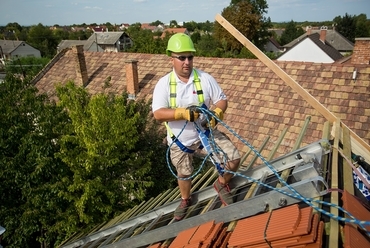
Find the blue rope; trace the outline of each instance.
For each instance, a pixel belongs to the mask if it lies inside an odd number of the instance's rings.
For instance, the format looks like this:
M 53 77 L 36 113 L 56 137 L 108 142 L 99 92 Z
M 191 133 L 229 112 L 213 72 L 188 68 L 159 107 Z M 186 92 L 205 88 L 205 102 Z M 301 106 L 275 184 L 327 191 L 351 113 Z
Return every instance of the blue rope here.
M 253 147 L 250 143 L 245 140 L 233 130 L 225 123 L 216 116 L 213 112 L 203 108 L 198 108 L 206 117 L 208 124 L 210 120 L 208 116 L 212 116 L 232 134 L 236 137 L 253 151 L 262 161 L 274 174 L 282 184 L 286 186 L 293 193 L 289 193 L 261 182 L 253 178 L 246 176 L 242 174 L 221 168 L 216 168 L 219 172 L 224 173 L 228 173 L 245 178 L 256 183 L 263 185 L 263 186 L 276 191 L 287 196 L 301 200 L 314 209 L 319 212 L 335 220 L 340 221 L 347 223 L 357 224 L 359 226 L 365 231 L 368 236 L 370 236 L 370 232 L 366 230 L 365 226 L 370 225 L 370 221 L 362 221 L 357 219 L 350 213 L 341 207 L 335 204 L 311 198 L 305 198 L 283 179 L 271 164 Z M 316 206 L 312 203 L 316 203 L 329 206 L 330 207 L 336 208 L 349 216 L 351 218 L 346 218 L 336 215 L 335 215 Z M 204 165 L 206 160 L 209 158 L 210 154 L 208 154 L 204 159 L 199 169 L 192 175 L 186 178 L 178 178 L 172 170 L 169 165 L 170 170 L 175 177 L 182 180 L 189 180 L 193 178 L 200 172 Z M 213 138 L 212 130 L 209 139 L 215 149 L 215 153 L 223 153 L 223 151 L 219 149 Z M 168 158 L 169 156 L 169 148 L 175 142 L 172 142 L 167 151 L 167 163 L 169 164 Z M 178 136 L 180 136 L 187 123 L 186 123 L 181 131 Z

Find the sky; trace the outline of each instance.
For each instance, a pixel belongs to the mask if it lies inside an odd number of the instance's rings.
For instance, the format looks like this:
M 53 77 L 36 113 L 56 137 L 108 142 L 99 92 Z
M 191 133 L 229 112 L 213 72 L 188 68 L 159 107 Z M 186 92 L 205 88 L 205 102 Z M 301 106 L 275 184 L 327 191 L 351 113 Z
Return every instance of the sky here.
M 223 9 L 230 5 L 231 0 L 111 0 L 107 1 L 101 0 L 0 0 L 0 25 L 4 25 L 15 22 L 22 26 L 27 26 L 36 25 L 40 23 L 46 26 L 58 25 L 89 24 L 93 23 L 100 24 L 110 22 L 111 24 L 134 23 L 147 23 L 154 22 L 158 20 L 166 24 L 173 20 L 180 22 L 186 22 L 193 21 L 198 22 L 215 21 L 215 16 L 222 13 Z M 337 16 L 366 14 L 368 19 L 370 19 L 370 0 L 266 0 L 268 5 L 266 17 L 270 17 L 272 22 L 288 22 L 292 20 L 296 22 L 311 21 L 331 21 Z

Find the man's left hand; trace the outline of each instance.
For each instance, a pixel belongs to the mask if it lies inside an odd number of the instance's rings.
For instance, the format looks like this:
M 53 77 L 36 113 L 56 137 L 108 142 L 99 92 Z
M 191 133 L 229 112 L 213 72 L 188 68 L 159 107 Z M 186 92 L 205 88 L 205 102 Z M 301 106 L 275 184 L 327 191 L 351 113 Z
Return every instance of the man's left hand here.
M 224 113 L 223 113 L 222 109 L 218 108 L 214 109 L 216 110 L 210 111 L 213 114 L 212 116 L 210 113 L 208 116 L 208 122 L 207 119 L 205 119 L 202 124 L 202 126 L 213 129 L 218 123 L 218 119 L 222 121 L 224 117 Z M 216 117 L 218 118 L 216 118 L 213 115 L 217 116 Z

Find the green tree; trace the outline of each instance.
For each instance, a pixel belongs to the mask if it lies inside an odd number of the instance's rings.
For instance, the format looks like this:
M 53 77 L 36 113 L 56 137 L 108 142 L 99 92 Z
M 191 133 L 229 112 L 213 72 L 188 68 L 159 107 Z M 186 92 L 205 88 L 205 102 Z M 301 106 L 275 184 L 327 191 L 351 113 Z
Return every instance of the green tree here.
M 198 29 L 198 23 L 197 23 L 193 21 L 189 22 L 185 22 L 183 27 L 187 29 L 189 32 L 193 32 Z
M 144 53 L 156 54 L 160 54 L 164 53 L 167 44 L 166 43 L 168 39 L 163 40 L 157 37 L 155 39 L 154 35 L 151 30 L 137 30 L 134 28 L 128 30 L 129 34 L 129 35 L 133 41 L 133 46 L 128 49 L 129 52 Z
M 214 38 L 213 36 L 208 33 L 201 36 L 199 41 L 197 42 L 196 47 L 197 53 L 196 51 L 197 56 L 211 57 L 213 56 L 217 57 L 217 49 L 214 49 L 217 47 L 217 43 L 218 43 Z
M 8 72 L 4 82 L 0 86 L 0 99 L 2 103 L 0 107 L 0 161 L 1 167 L 0 178 L 1 182 L 0 193 L 1 200 L 0 209 L 0 220 L 7 230 L 4 237 L 5 247 L 35 247 L 41 244 L 53 243 L 55 239 L 55 232 L 54 225 L 56 221 L 64 211 L 65 201 L 58 196 L 61 180 L 68 172 L 65 165 L 53 155 L 59 149 L 56 141 L 60 136 L 67 119 L 65 112 L 54 104 L 45 104 L 47 96 L 38 94 L 36 88 L 27 80 L 21 80 Z
M 299 26 L 298 28 L 296 24 L 292 19 L 286 26 L 280 38 L 279 43 L 283 45 L 287 44 L 303 34 L 304 34 L 305 31 L 301 28 Z
M 170 27 L 172 27 L 176 28 L 178 25 L 177 21 L 175 20 L 171 20 L 170 23 Z
M 23 27 L 16 22 L 12 23 L 8 23 L 1 31 L 2 31 L 1 37 L 2 39 L 11 40 L 15 40 L 19 39 L 20 33 L 22 32 L 23 28 Z
M 58 28 L 54 30 L 53 29 L 52 34 L 57 41 L 58 43 L 63 40 L 68 40 L 69 38 L 69 36 L 70 32 L 61 28 Z
M 38 94 L 37 90 L 27 79 L 23 80 L 8 73 L 4 83 L 0 85 L 0 99 L 2 103 L 0 107 L 0 163 L 2 167 L 0 174 L 1 186 L 0 223 L 8 229 L 4 237 L 5 247 L 54 247 L 73 233 L 97 225 L 129 208 L 143 199 L 147 199 L 173 186 L 174 178 L 166 167 L 165 152 L 166 147 L 162 145 L 163 134 L 158 131 L 157 124 L 149 118 L 150 104 L 143 101 L 129 101 L 127 96 L 98 95 L 92 98 L 84 89 L 75 87 L 72 83 L 64 87 L 58 87 L 58 95 L 61 100 L 58 105 L 48 101 L 45 95 Z
M 221 14 L 227 20 L 239 31 L 247 38 L 253 42 L 260 48 L 266 41 L 268 37 L 267 32 L 267 28 L 272 25 L 269 19 L 264 18 L 263 14 L 266 12 L 267 4 L 265 0 L 252 1 L 250 0 L 238 0 L 240 1 L 233 0 L 230 5 L 223 10 Z M 216 23 L 214 29 L 214 34 L 216 39 L 225 43 L 227 51 L 231 51 L 232 54 L 238 53 L 242 50 L 243 45 L 237 40 L 226 30 L 218 23 Z
M 61 149 L 57 155 L 68 167 L 75 176 L 63 178 L 63 182 L 68 186 L 68 190 L 59 195 L 71 203 L 67 211 L 69 216 L 74 216 L 78 220 L 74 223 L 65 223 L 69 228 L 75 231 L 80 228 L 78 223 L 83 223 L 87 228 L 107 220 L 115 213 L 123 211 L 143 200 L 147 196 L 152 194 L 149 189 L 153 188 L 156 174 L 168 175 L 165 165 L 165 156 L 157 156 L 159 149 L 164 153 L 164 147 L 160 145 L 164 136 L 156 135 L 157 124 L 149 118 L 150 104 L 143 101 L 130 101 L 127 94 L 120 96 L 101 94 L 90 96 L 85 89 L 76 87 L 72 82 L 63 87 L 56 87 L 61 106 L 68 110 L 72 122 L 65 126 L 67 132 L 60 141 Z M 171 181 L 172 177 L 162 178 L 161 189 L 168 187 L 165 183 Z
M 28 37 L 26 42 L 35 48 L 40 50 L 43 57 L 49 57 L 49 58 L 53 57 L 56 53 L 58 42 L 52 32 L 49 28 L 44 26 L 40 23 L 40 24 L 31 27 L 29 32 Z
M 338 16 L 334 18 L 334 21 L 336 25 L 336 30 L 345 37 L 349 40 L 353 42 L 355 41 L 356 29 L 356 25 L 355 16 L 350 15 L 346 13 L 345 16 L 342 17 Z
M 361 14 L 355 17 L 356 24 L 356 28 L 355 37 L 369 37 L 370 35 L 370 20 L 368 20 L 366 14 Z
M 136 23 L 132 24 L 128 27 L 127 32 L 130 36 L 135 36 L 137 32 L 140 32 L 141 30 L 141 23 L 137 22 L 139 23 Z
M 190 36 L 193 42 L 194 43 L 198 43 L 198 42 L 201 38 L 201 34 L 198 32 L 193 32 Z
M 158 20 L 149 24 L 153 26 L 163 25 L 163 22 L 162 22 Z
M 210 32 L 212 33 L 214 29 L 214 22 L 211 22 L 207 20 L 207 21 L 203 23 L 204 22 L 198 23 L 197 28 L 202 31 L 206 32 Z
M 46 66 L 46 64 L 51 60 L 47 58 L 23 57 L 19 57 L 21 58 L 14 59 L 6 64 L 6 70 L 8 73 L 22 75 L 25 77 L 32 77 L 36 75 L 40 70 Z
M 74 40 L 87 40 L 93 33 L 93 31 L 92 30 L 88 30 L 82 31 L 84 30 L 80 30 L 73 32 L 69 32 L 69 38 L 67 39 Z

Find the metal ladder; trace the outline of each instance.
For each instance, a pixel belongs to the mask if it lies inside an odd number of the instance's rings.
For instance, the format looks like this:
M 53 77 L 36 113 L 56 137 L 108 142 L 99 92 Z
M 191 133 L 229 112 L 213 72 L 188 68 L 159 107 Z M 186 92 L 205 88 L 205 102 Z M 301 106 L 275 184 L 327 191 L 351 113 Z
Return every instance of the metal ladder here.
M 217 192 L 213 189 L 212 185 L 191 194 L 193 203 L 189 210 L 186 218 L 178 222 L 173 220 L 173 213 L 181 199 L 175 200 L 122 221 L 116 224 L 92 233 L 83 238 L 67 242 L 62 248 L 83 247 L 146 247 L 151 244 L 173 238 L 180 232 L 209 221 L 222 222 L 226 223 L 270 210 L 301 202 L 299 198 L 291 197 L 273 190 L 264 191 L 265 187 L 258 183 L 251 189 L 252 181 L 264 183 L 271 185 L 279 183 L 274 173 L 264 163 L 246 171 L 240 171 L 241 176 L 234 177 L 230 185 L 234 190 L 236 202 L 223 208 L 218 200 Z M 293 170 L 287 183 L 303 197 L 314 198 L 326 194 L 327 184 L 323 176 L 321 160 L 323 156 L 331 152 L 331 146 L 327 140 L 320 140 L 269 162 L 272 167 L 279 173 L 286 170 Z M 279 189 L 285 192 L 292 193 L 286 186 Z M 247 193 L 251 195 L 248 199 L 244 199 Z M 252 180 L 245 179 L 250 177 Z

